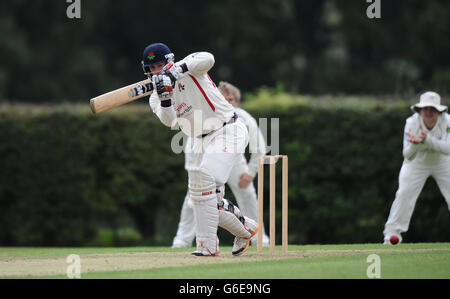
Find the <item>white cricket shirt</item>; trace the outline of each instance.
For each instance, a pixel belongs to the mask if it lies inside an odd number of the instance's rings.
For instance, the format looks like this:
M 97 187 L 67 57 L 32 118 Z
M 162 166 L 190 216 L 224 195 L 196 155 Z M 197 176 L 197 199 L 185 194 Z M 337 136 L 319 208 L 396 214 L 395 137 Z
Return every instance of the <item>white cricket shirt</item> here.
M 441 164 L 450 162 L 450 116 L 445 112 L 440 114 L 437 122 L 432 130 L 428 130 L 419 114 L 417 112 L 406 120 L 405 131 L 413 135 L 418 136 L 420 135 L 420 129 L 419 125 L 421 125 L 427 133 L 427 137 L 424 143 L 419 144 L 415 144 L 408 141 L 408 136 L 404 133 L 403 149 L 403 153 L 406 163 L 410 163 L 419 164 L 424 166 Z
M 186 63 L 188 71 L 181 76 L 175 83 L 171 107 L 161 107 L 159 98 L 156 92 L 153 92 L 149 99 L 149 103 L 153 111 L 166 126 L 172 127 L 178 124 L 183 132 L 190 137 L 194 137 L 211 132 L 220 128 L 234 116 L 234 107 L 224 98 L 207 73 L 215 63 L 214 57 L 211 53 L 205 52 L 197 52 L 189 55 L 175 65 L 179 65 Z

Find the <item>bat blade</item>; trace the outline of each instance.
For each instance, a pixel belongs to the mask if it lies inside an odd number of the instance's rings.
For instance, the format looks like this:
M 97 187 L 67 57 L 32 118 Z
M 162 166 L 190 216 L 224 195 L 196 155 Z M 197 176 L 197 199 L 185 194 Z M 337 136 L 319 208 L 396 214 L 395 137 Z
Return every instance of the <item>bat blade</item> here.
M 90 99 L 90 104 L 91 110 L 93 114 L 97 114 L 115 107 L 131 102 L 151 94 L 153 89 L 153 85 L 150 79 L 147 79 L 142 81 L 135 83 L 129 85 L 109 92 L 101 95 L 94 98 Z

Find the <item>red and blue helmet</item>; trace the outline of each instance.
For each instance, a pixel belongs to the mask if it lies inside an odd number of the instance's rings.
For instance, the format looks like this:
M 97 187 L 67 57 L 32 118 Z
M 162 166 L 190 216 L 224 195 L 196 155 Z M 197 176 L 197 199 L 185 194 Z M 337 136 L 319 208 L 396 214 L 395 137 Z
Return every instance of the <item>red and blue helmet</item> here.
M 156 64 L 163 62 L 166 64 L 174 61 L 174 55 L 168 47 L 168 46 L 162 43 L 152 43 L 144 49 L 142 61 L 142 67 L 144 72 L 147 76 L 151 75 L 149 67 Z

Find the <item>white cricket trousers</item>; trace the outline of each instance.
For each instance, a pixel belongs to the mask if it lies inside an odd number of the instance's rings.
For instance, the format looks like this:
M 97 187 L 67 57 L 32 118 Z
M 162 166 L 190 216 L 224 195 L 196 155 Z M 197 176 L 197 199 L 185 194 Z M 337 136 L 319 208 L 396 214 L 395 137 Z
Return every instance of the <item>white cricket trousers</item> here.
M 410 163 L 403 163 L 399 176 L 399 187 L 396 193 L 395 199 L 391 207 L 390 213 L 383 232 L 386 240 L 392 235 L 398 235 L 408 230 L 410 221 L 415 205 L 420 193 L 422 190 L 426 181 L 430 176 L 434 178 L 439 188 L 447 203 L 449 209 L 450 211 L 450 161 L 439 165 L 427 166 Z

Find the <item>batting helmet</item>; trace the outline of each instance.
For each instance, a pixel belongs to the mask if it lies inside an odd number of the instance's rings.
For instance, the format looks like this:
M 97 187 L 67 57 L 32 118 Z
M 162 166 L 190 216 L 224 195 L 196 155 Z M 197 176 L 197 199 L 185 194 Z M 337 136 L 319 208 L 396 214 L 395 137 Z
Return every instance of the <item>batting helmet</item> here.
M 151 74 L 149 66 L 157 64 L 163 62 L 167 64 L 169 62 L 173 62 L 174 58 L 174 55 L 169 48 L 165 44 L 161 43 L 152 43 L 144 49 L 142 63 L 143 70 L 146 75 L 150 75 Z

